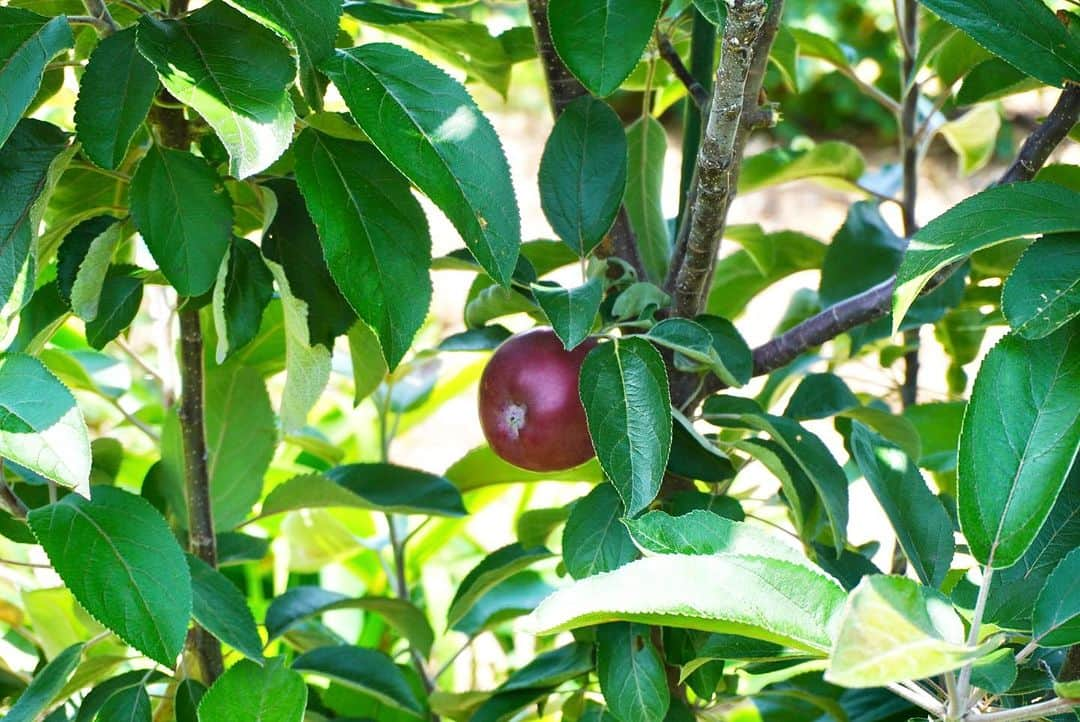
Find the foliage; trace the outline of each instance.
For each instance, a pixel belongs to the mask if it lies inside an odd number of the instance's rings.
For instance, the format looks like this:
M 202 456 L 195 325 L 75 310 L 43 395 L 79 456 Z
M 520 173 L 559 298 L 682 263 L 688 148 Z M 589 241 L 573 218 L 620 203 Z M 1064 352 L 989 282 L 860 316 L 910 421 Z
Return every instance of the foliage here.
M 1080 272 L 1080 170 L 1047 161 L 1080 119 L 1080 17 L 1072 5 L 1031 0 L 828 0 L 529 0 L 525 5 L 437 0 L 421 5 L 363 0 L 7 0 L 0 16 L 0 482 L 0 704 L 5 720 L 183 722 L 560 718 L 568 722 L 1003 720 L 1070 719 L 1080 703 Z M 515 468 L 488 447 L 458 448 L 476 414 L 465 413 L 488 355 L 514 331 L 549 324 L 564 347 L 585 355 L 577 387 L 596 460 L 548 474 Z M 998 181 L 919 227 L 920 162 L 939 136 L 970 175 L 1001 155 L 1013 95 L 1054 101 Z M 554 237 L 525 240 L 507 149 L 492 120 L 502 102 L 525 103 L 540 90 L 556 113 L 536 170 L 535 190 Z M 834 234 L 726 223 L 732 198 L 796 183 L 824 184 L 849 204 Z M 918 360 L 933 336 L 948 357 L 946 401 L 919 400 Z M 783 295 L 772 286 L 798 273 L 819 283 L 792 293 L 778 329 L 763 329 L 753 303 Z M 471 283 L 456 327 L 447 329 L 440 283 L 459 273 Z M 684 159 L 678 217 L 664 217 L 665 160 L 677 149 Z M 856 544 L 861 484 L 887 524 L 872 544 Z M 903 374 L 888 388 L 866 392 L 856 368 Z M 866 124 L 898 146 L 863 147 Z M 456 461 L 442 469 L 429 451 L 448 449 Z

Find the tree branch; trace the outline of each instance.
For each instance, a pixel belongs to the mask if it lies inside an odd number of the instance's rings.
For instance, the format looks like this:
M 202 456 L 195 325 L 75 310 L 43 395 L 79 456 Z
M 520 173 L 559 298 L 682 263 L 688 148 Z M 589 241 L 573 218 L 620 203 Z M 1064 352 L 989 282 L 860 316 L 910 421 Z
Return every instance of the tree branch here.
M 692 190 L 696 177 L 696 160 L 702 133 L 702 110 L 698 106 L 688 103 L 685 108 L 684 130 L 682 147 L 683 151 L 680 178 L 679 208 L 676 227 L 682 229 L 689 211 Z M 713 68 L 717 35 L 716 28 L 695 8 L 691 7 L 692 19 L 690 54 L 690 72 L 696 83 L 711 97 Z
M 528 8 L 532 22 L 537 51 L 545 74 L 553 116 L 557 119 L 568 104 L 589 93 L 588 91 L 573 75 L 557 54 L 551 37 L 548 16 L 548 0 L 528 0 Z M 625 207 L 619 209 L 614 225 L 596 251 L 598 256 L 603 257 L 614 255 L 629 264 L 641 280 L 648 280 L 648 275 L 641 259 L 637 243 Z
M 657 43 L 660 56 L 665 60 L 681 83 L 686 87 L 689 96 L 695 105 L 700 109 L 707 107 L 710 99 L 710 94 L 694 76 L 685 65 L 667 35 L 657 32 Z
M 0 498 L 10 514 L 17 519 L 25 520 L 29 512 L 28 507 L 15 493 L 4 477 L 3 468 L 3 459 L 0 457 Z
M 106 36 L 111 34 L 119 30 L 119 26 L 115 21 L 103 0 L 84 0 L 83 3 L 86 8 L 91 19 L 92 23 L 101 35 Z
M 788 364 L 803 353 L 863 324 L 883 317 L 889 313 L 896 278 L 893 276 L 869 289 L 834 305 L 754 350 L 754 375 L 765 375 Z M 1066 136 L 1071 128 L 1080 120 L 1080 87 L 1071 86 L 1063 90 L 1057 102 L 1045 120 L 1026 140 L 1013 164 L 999 179 L 995 185 L 1030 180 L 1045 163 L 1053 150 Z M 961 264 L 944 267 L 934 275 L 922 290 L 921 295 L 929 293 L 941 285 Z M 704 395 L 726 388 L 715 376 L 710 376 L 703 390 Z
M 1080 706 L 1080 700 L 1071 700 L 1055 698 L 1042 702 L 1021 707 L 979 714 L 979 713 L 970 714 L 965 717 L 965 722 L 1021 722 L 1025 720 L 1033 720 L 1040 719 L 1069 711 L 1075 707 Z
M 674 314 L 691 318 L 700 311 L 705 293 L 710 283 L 720 238 L 725 227 L 727 211 L 737 182 L 736 154 L 742 151 L 737 142 L 744 109 L 744 99 L 753 55 L 765 16 L 766 6 L 764 0 L 742 0 L 730 6 L 721 42 L 722 50 L 708 120 L 697 158 L 697 178 L 683 257 L 677 267 L 673 266 L 674 278 Z

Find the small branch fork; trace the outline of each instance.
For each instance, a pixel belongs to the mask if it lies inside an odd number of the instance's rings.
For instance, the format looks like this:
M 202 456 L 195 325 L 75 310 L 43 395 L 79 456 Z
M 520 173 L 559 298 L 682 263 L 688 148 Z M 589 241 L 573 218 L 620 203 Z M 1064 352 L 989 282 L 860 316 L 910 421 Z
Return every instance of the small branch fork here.
M 785 366 L 803 353 L 863 324 L 883 317 L 889 313 L 896 280 L 894 276 L 867 290 L 835 305 L 810 318 L 754 350 L 754 375 L 763 375 Z M 1045 163 L 1054 149 L 1067 135 L 1069 131 L 1080 119 L 1080 86 L 1068 86 L 1062 93 L 1046 119 L 1025 141 L 1015 161 L 997 181 L 998 185 L 1030 180 Z M 958 266 L 949 266 L 936 273 L 921 291 L 923 295 L 931 292 L 951 276 Z M 714 376 L 710 376 L 699 398 L 726 387 Z

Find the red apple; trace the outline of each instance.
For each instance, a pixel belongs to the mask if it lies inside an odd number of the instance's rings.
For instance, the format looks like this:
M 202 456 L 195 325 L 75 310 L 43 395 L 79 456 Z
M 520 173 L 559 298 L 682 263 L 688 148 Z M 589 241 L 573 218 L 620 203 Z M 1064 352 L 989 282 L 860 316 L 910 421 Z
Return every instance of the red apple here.
M 594 456 L 585 414 L 579 396 L 579 373 L 585 357 L 598 343 L 595 339 L 588 339 L 570 351 L 565 350 L 561 341 L 551 329 L 537 328 L 510 338 L 498 347 L 482 374 L 479 392 L 479 409 L 481 425 L 487 441 L 498 456 L 512 464 L 525 469 L 544 472 L 564 470 L 581 464 Z

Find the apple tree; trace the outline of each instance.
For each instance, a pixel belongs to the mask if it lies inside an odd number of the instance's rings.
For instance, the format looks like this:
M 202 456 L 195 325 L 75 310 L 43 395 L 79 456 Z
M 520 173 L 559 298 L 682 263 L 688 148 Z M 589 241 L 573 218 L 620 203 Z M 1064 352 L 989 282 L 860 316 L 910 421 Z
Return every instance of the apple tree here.
M 1074 164 L 1080 112 L 1080 17 L 1074 0 L 520 0 L 516 2 L 325 0 L 5 0 L 0 10 L 0 703 L 7 721 L 250 722 L 563 719 L 567 722 L 688 722 L 694 719 L 989 722 L 1075 718 L 1080 704 L 1080 232 L 1080 167 Z M 492 113 L 539 88 L 554 120 L 532 179 L 553 238 L 523 238 L 518 198 Z M 740 200 L 758 192 L 797 193 L 809 183 L 826 184 L 847 208 L 842 225 L 728 222 Z M 983 189 L 930 214 L 927 156 L 953 153 L 958 175 L 986 177 Z M 454 329 L 432 322 L 441 277 L 471 279 Z M 489 445 L 455 449 L 449 468 L 424 453 L 457 428 L 483 429 Z M 921 392 L 928 351 L 945 354 L 944 400 Z M 850 524 L 869 506 L 886 521 L 871 544 L 855 542 Z M 760 299 L 786 305 L 778 328 L 762 328 Z M 869 367 L 889 382 L 867 391 L 856 371 Z M 1044 102 L 1038 118 L 1020 117 L 1016 98 Z M 664 188 L 677 188 L 678 212 L 664 213 Z M 444 224 L 456 250 L 437 250 Z

